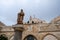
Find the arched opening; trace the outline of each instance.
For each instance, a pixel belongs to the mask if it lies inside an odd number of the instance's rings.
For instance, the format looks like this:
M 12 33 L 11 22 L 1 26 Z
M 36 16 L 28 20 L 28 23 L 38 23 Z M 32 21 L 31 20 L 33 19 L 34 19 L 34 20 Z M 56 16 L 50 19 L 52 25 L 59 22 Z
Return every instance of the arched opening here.
M 4 35 L 0 35 L 0 40 L 8 40 L 8 38 Z
M 55 37 L 57 36 L 51 35 L 47 35 L 42 39 L 45 40 L 59 40 Z
M 28 36 L 23 39 L 25 40 L 37 40 L 34 36 L 30 35 L 28 35 Z
M 14 40 L 14 36 L 15 35 L 11 36 L 9 40 Z
M 34 21 L 31 22 L 34 24 Z
M 53 23 L 60 25 L 60 20 L 59 20 Z
M 29 21 L 26 22 L 29 23 Z

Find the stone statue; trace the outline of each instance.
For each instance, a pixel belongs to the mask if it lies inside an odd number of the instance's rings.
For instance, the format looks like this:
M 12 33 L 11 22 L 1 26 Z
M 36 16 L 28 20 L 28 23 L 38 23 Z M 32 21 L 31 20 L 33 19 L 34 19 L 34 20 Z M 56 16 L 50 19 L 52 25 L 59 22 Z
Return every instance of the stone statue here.
M 20 13 L 18 13 L 17 25 L 18 24 L 23 24 L 24 14 L 23 10 L 22 8 Z

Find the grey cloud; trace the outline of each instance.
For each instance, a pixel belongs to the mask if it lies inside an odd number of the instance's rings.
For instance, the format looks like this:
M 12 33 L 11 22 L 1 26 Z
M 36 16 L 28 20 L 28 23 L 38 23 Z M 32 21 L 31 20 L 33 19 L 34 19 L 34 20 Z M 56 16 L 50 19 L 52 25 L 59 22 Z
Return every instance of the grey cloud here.
M 19 2 L 14 0 L 12 5 L 2 5 L 2 4 L 0 5 L 0 16 L 5 16 L 1 18 L 5 18 L 6 17 L 5 22 L 4 23 L 6 23 L 7 25 L 10 25 L 10 24 L 15 24 L 17 19 L 17 15 L 21 8 L 24 10 L 24 13 L 25 13 L 25 18 L 24 19 L 25 21 L 29 21 L 27 19 L 29 19 L 29 16 L 33 16 L 34 17 L 35 14 L 36 18 L 39 18 L 39 19 L 44 19 L 44 20 L 51 21 L 51 19 L 53 19 L 55 17 L 60 15 L 60 1 L 59 0 L 38 0 L 38 1 L 36 0 L 34 1 L 34 0 L 26 0 L 25 3 L 23 1 L 22 2 L 21 1 L 18 3 Z M 0 19 L 1 21 L 4 21 Z M 36 1 L 37 1 L 37 2 Z M 23 3 L 23 4 L 22 4 Z

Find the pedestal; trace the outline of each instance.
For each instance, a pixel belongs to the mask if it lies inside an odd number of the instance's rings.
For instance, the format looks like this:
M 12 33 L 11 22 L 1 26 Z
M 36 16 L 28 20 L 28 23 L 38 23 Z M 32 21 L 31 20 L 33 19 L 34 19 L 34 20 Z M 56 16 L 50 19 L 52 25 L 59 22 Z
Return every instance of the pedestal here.
M 21 27 L 14 27 L 15 34 L 14 35 L 14 40 L 22 40 L 22 36 L 23 28 Z

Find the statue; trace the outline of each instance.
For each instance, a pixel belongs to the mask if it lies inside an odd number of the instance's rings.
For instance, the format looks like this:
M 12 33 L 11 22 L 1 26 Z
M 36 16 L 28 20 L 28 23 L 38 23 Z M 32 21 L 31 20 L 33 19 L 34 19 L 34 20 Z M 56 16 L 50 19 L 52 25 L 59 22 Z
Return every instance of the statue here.
M 18 13 L 17 25 L 18 24 L 23 24 L 24 14 L 23 10 L 22 8 L 20 13 Z

